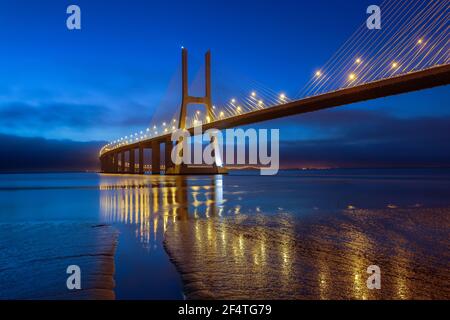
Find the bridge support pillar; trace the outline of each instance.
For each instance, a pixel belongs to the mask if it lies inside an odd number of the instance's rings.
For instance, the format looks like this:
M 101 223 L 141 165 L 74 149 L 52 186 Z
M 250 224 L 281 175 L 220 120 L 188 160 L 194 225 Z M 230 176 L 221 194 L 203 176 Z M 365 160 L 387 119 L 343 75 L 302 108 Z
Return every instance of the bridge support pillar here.
M 169 169 L 174 167 L 174 164 L 171 157 L 173 148 L 173 143 L 171 140 L 167 140 L 165 143 L 165 172 L 167 173 Z
M 129 173 L 134 174 L 135 172 L 135 149 L 133 148 L 129 150 Z
M 160 174 L 160 143 L 156 141 L 155 140 L 152 144 L 151 149 L 152 147 L 152 174 Z
M 109 156 L 104 160 L 106 160 L 105 167 L 103 171 L 104 172 L 109 173 L 113 172 L 113 156 L 111 156 L 113 155 Z
M 125 151 L 122 151 L 121 154 L 121 173 L 125 173 Z
M 114 153 L 113 158 L 113 164 L 112 171 L 113 173 L 117 173 L 118 171 L 118 153 Z
M 145 150 L 143 146 L 139 146 L 139 156 L 138 154 L 139 160 L 139 169 L 138 173 L 140 174 L 144 174 L 144 150 Z

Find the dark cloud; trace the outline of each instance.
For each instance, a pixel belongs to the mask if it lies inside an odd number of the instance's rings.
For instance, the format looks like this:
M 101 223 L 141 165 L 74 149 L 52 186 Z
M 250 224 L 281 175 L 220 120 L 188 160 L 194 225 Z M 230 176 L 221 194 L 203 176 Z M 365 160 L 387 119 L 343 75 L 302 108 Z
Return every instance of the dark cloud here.
M 103 125 L 117 127 L 144 126 L 149 123 L 150 115 L 143 116 L 147 108 L 143 104 L 131 103 L 123 107 L 122 112 L 115 111 L 105 106 L 99 105 L 59 103 L 40 104 L 36 105 L 24 103 L 9 103 L 0 105 L 0 127 L 15 130 L 38 130 L 42 129 L 45 131 L 51 129 L 63 128 L 84 129 L 95 128 Z
M 74 171 L 97 170 L 99 165 L 98 162 L 98 151 L 106 142 L 78 142 L 67 140 L 49 140 L 41 138 L 27 138 L 0 134 L 0 172 L 19 172 L 42 171 Z
M 409 166 L 450 166 L 450 116 L 435 117 L 401 118 L 380 112 L 355 110 L 333 110 L 306 115 L 299 120 L 298 125 L 307 126 L 328 133 L 326 138 L 291 141 L 284 141 L 281 145 L 281 161 L 284 166 L 305 167 L 311 166 L 328 167 L 386 167 Z

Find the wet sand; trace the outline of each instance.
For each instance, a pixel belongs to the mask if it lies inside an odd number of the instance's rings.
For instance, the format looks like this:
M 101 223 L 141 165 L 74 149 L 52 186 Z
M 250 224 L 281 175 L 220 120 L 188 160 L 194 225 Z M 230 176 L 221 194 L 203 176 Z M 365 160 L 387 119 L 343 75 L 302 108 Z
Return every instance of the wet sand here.
M 114 299 L 114 256 L 117 239 L 117 232 L 113 227 L 106 225 L 97 225 L 86 223 L 60 222 L 56 223 L 24 223 L 0 224 L 1 241 L 0 246 L 0 299 Z M 66 281 L 70 275 L 65 273 L 68 265 L 78 265 L 81 269 L 81 290 L 67 290 Z
M 182 276 L 185 294 L 188 299 L 450 299 L 450 276 L 449 272 L 450 258 L 450 208 L 393 208 L 367 210 L 363 209 L 348 209 L 332 215 L 321 215 L 298 219 L 286 214 L 271 216 L 260 214 L 203 220 L 197 219 L 182 221 L 172 225 L 167 230 L 164 245 L 174 263 Z M 366 283 L 368 276 L 367 267 L 371 265 L 378 265 L 381 269 L 381 290 L 368 290 Z

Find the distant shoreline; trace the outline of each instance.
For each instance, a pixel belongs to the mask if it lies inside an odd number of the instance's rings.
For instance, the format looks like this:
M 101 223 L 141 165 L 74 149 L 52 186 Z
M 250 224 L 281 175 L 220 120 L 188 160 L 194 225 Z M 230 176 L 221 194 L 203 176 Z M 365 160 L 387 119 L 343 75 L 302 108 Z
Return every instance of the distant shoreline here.
M 393 166 L 391 167 L 341 167 L 319 168 L 281 168 L 280 171 L 320 171 L 343 170 L 413 170 L 426 169 L 433 170 L 446 169 L 450 169 L 450 166 L 410 166 L 399 167 Z M 49 171 L 44 170 L 42 171 L 0 171 L 0 175 L 19 174 L 59 174 L 82 173 L 102 173 L 97 170 L 75 170 Z M 231 167 L 227 167 L 228 170 L 235 171 L 258 171 L 262 168 L 256 167 L 247 167 L 241 168 Z

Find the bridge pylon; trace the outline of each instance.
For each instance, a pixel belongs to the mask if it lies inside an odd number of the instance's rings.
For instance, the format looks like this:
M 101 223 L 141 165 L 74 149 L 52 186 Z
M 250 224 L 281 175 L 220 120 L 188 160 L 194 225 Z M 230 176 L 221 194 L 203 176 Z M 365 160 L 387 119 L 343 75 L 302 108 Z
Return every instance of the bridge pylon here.
M 213 121 L 213 117 L 211 89 L 211 54 L 209 49 L 205 55 L 205 95 L 201 97 L 190 96 L 188 86 L 189 88 L 188 65 L 188 52 L 186 48 L 182 48 L 182 98 L 180 115 L 179 122 L 179 129 L 186 129 L 186 125 L 187 109 L 190 104 L 204 105 L 206 109 L 206 113 L 210 120 Z
M 187 108 L 190 104 L 203 105 L 206 107 L 207 122 L 214 121 L 214 115 L 212 105 L 211 80 L 211 54 L 209 50 L 205 53 L 205 96 L 199 97 L 189 95 L 188 58 L 188 52 L 186 48 L 182 48 L 182 98 L 179 122 L 179 129 L 186 129 Z M 216 166 L 217 161 L 210 167 L 201 167 L 189 166 L 185 164 L 176 165 L 172 166 L 166 170 L 166 174 L 220 174 L 227 174 L 227 169 Z M 221 155 L 215 155 L 216 159 Z

